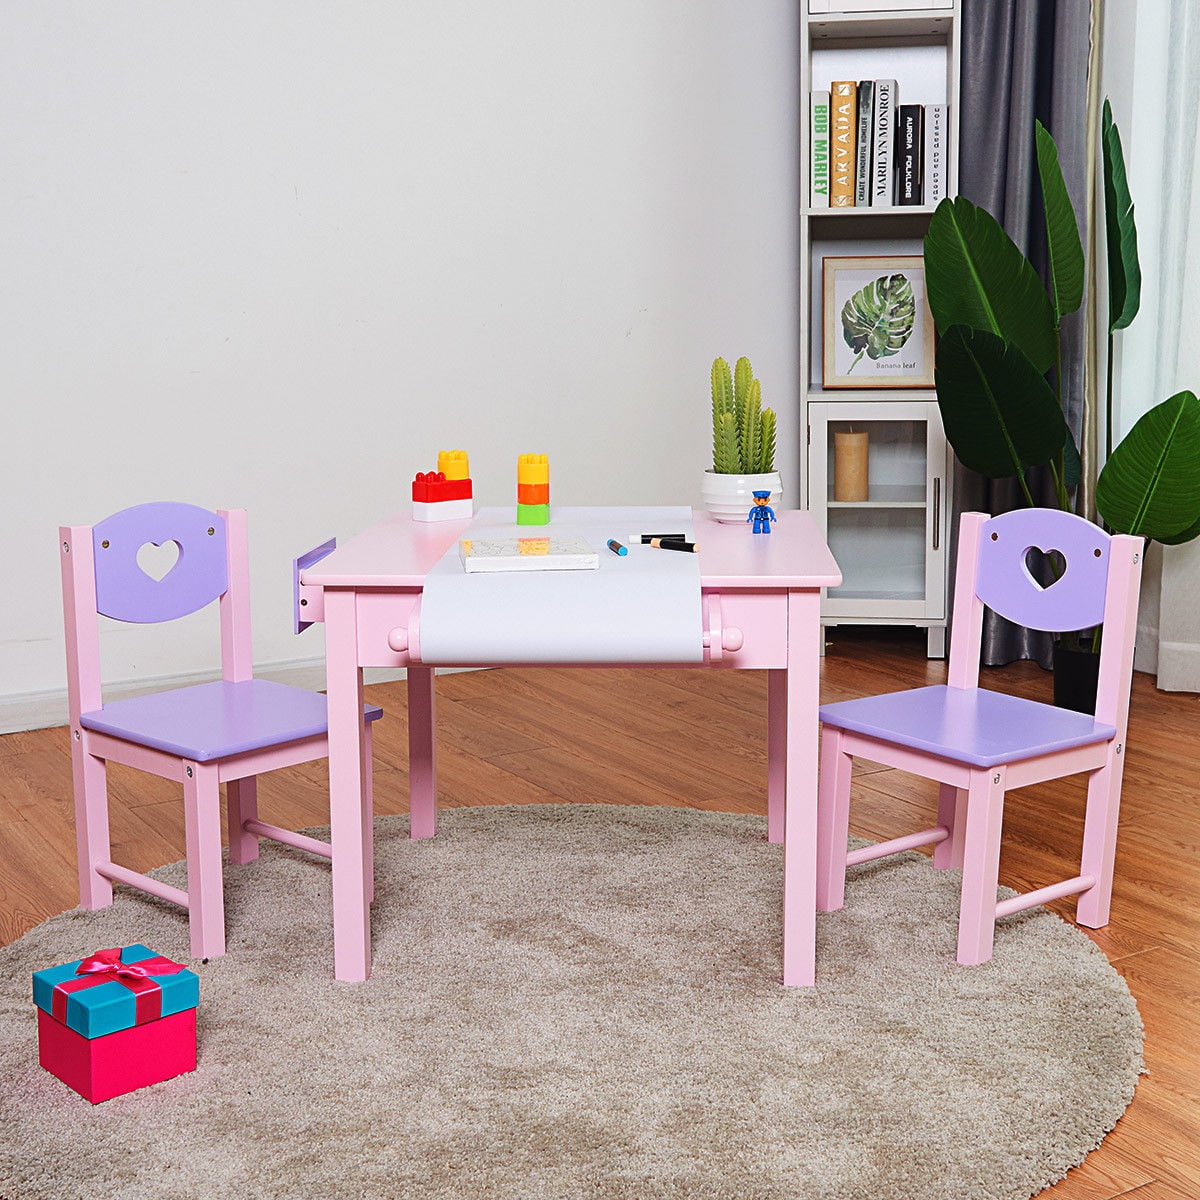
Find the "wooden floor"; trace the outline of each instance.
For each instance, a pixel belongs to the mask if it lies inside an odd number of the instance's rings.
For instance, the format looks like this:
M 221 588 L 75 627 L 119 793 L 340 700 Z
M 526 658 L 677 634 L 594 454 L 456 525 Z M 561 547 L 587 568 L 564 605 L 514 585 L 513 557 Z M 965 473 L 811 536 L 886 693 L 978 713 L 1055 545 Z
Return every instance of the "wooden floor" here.
M 438 681 L 440 804 L 596 802 L 688 806 L 723 811 L 765 813 L 765 674 L 758 672 L 508 669 L 443 676 Z M 1200 1184 L 1200 699 L 1159 693 L 1148 676 L 1135 676 L 1112 924 L 1091 935 L 1130 984 L 1145 1022 L 1148 1073 L 1124 1119 L 1086 1163 L 1042 1196 L 1060 1200 L 1196 1200 Z M 77 902 L 67 733 L 60 729 L 0 736 L 0 945 Z M 1081 840 L 1083 784 L 1077 779 L 1014 792 L 1006 813 L 1001 882 L 1022 890 L 1076 873 L 1069 860 Z M 945 664 L 924 659 L 924 637 L 915 631 L 832 630 L 822 672 L 822 696 L 828 700 L 943 681 Z M 114 859 L 144 871 L 182 857 L 181 803 L 172 786 L 116 767 L 110 771 Z M 931 785 L 869 764 L 855 778 L 852 826 L 857 834 L 879 839 L 932 825 L 936 794 Z M 404 684 L 369 687 L 368 696 L 388 711 L 377 729 L 376 799 L 380 814 L 406 810 Z M 267 776 L 259 790 L 264 819 L 295 828 L 328 821 L 324 763 Z M 1023 662 L 985 672 L 985 686 L 1049 700 L 1049 675 Z M 1069 918 L 1070 900 L 1051 906 Z

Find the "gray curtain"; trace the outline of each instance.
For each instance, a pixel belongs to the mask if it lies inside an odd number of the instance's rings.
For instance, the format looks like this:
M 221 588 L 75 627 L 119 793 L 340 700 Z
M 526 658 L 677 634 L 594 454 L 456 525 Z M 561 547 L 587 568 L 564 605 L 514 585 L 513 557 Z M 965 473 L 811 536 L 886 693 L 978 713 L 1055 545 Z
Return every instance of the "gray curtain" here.
M 1091 11 L 1090 0 L 962 0 L 960 139 L 960 193 L 995 216 L 1015 242 L 1040 269 L 1045 264 L 1045 237 L 1034 146 L 1034 120 L 1039 118 L 1055 138 L 1065 179 L 1084 235 L 1087 170 L 1087 104 Z M 1052 644 L 1050 635 L 1013 625 L 989 612 L 985 618 L 982 663 L 996 666 L 1019 659 L 1034 659 L 1045 667 L 1051 666 Z M 1085 347 L 1083 312 L 1063 320 L 1063 402 L 1068 423 L 1078 442 L 1083 428 Z M 1004 512 L 1025 503 L 1014 480 L 987 480 L 956 465 L 954 487 L 955 523 L 961 511 Z M 1057 506 L 1049 476 L 1029 480 L 1037 502 Z

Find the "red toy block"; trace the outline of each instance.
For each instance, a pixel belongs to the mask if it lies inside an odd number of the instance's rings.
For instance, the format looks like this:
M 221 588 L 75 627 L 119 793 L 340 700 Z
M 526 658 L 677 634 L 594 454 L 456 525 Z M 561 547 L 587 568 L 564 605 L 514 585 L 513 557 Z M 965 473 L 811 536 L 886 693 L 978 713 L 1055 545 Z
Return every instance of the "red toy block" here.
M 518 483 L 517 490 L 517 504 L 536 505 L 549 504 L 549 483 L 533 484 Z
M 413 502 L 431 503 L 454 500 L 471 499 L 473 495 L 471 479 L 447 480 L 443 472 L 417 473 L 412 484 L 412 498 Z
M 38 1008 L 39 1060 L 42 1067 L 94 1104 L 194 1070 L 196 1066 L 196 1008 L 190 1008 L 163 1018 L 92 1039 L 82 1036 Z

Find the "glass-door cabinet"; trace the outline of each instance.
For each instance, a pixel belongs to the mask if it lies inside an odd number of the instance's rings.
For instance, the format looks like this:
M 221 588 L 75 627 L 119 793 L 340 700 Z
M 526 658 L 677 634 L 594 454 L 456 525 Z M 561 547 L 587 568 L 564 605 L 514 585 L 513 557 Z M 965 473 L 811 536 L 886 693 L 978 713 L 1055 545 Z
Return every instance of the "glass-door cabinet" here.
M 822 624 L 901 624 L 926 628 L 928 657 L 944 657 L 947 616 L 947 581 L 950 459 L 935 399 L 868 399 L 860 391 L 852 400 L 809 403 L 808 503 L 843 573 L 843 584 L 828 589 L 822 603 Z

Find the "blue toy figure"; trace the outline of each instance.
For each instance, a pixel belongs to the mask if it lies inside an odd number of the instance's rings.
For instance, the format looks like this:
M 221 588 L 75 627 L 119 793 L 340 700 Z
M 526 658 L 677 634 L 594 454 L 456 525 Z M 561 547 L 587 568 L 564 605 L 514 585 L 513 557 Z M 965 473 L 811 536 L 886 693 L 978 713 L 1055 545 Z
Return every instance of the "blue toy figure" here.
M 757 534 L 770 534 L 770 522 L 776 520 L 776 515 L 768 502 L 771 494 L 769 490 L 757 490 L 753 492 L 754 506 L 749 512 L 746 522 L 753 522 L 752 533 Z

